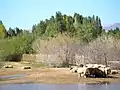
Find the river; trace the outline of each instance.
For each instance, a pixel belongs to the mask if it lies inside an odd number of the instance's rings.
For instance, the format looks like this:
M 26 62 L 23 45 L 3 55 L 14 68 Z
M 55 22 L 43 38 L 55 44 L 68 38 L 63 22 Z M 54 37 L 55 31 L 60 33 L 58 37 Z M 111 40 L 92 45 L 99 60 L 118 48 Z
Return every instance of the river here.
M 120 83 L 109 84 L 105 85 L 107 84 L 41 84 L 33 83 L 29 83 L 27 84 L 12 84 L 0 85 L 0 90 L 120 90 Z

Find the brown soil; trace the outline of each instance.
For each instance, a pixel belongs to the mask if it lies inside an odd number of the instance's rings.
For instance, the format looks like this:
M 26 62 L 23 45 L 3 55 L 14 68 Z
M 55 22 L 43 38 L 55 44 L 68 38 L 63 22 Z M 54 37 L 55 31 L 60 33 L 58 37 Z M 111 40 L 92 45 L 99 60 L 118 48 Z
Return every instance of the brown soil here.
M 112 76 L 114 77 L 110 78 L 82 78 L 82 77 L 78 79 L 78 75 L 77 73 L 73 73 L 69 72 L 69 68 L 32 68 L 31 70 L 27 70 L 13 69 L 0 69 L 0 76 L 12 75 L 19 74 L 26 74 L 25 76 L 21 78 L 11 79 L 4 80 L 0 79 L 0 84 L 16 83 L 32 83 L 30 82 L 35 83 L 74 83 L 72 84 L 78 83 L 82 84 L 87 83 L 102 83 L 107 82 L 111 83 L 120 82 L 120 71 L 119 74 L 113 75 Z

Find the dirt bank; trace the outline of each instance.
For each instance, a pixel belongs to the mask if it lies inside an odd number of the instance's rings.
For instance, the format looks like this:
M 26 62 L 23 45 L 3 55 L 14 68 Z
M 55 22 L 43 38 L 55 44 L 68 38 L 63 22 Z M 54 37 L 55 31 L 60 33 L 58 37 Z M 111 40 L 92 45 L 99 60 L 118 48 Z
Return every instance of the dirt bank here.
M 10 79 L 0 79 L 0 84 L 18 83 L 32 83 L 30 82 L 35 83 L 74 83 L 72 84 L 78 83 L 82 83 L 80 84 L 87 83 L 93 83 L 108 82 L 112 83 L 116 82 L 120 82 L 120 71 L 119 74 L 114 75 L 114 78 L 85 78 L 87 79 L 82 78 L 78 79 L 78 75 L 75 73 L 71 73 L 69 72 L 69 68 L 33 68 L 32 70 L 28 70 L 12 69 L 0 69 L 0 76 L 14 75 L 17 74 L 25 74 L 25 76 L 20 78 Z

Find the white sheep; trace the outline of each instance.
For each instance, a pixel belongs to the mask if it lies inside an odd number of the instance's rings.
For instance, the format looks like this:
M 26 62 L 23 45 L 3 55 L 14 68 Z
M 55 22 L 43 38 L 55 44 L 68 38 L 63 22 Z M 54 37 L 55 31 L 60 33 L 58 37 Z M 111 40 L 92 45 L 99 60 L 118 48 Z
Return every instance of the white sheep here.
M 99 64 L 93 64 L 93 68 L 98 68 L 99 66 Z
M 111 74 L 118 74 L 118 70 L 111 70 Z
M 107 66 L 100 64 L 86 64 L 86 67 L 91 68 L 102 68 L 100 67 L 104 68 Z
M 86 64 L 87 69 L 88 68 L 91 68 L 95 65 L 91 64 Z
M 80 67 L 77 69 L 78 77 L 78 78 L 82 77 L 86 78 L 85 72 L 86 74 L 87 67 Z
M 107 66 L 100 64 L 99 63 L 98 68 L 105 68 Z
M 100 67 L 99 69 L 104 72 L 105 72 L 106 76 L 107 75 L 111 73 L 111 68 L 109 67 Z
M 75 73 L 73 72 L 77 72 L 78 67 L 76 66 L 71 66 L 70 71 L 70 72 Z

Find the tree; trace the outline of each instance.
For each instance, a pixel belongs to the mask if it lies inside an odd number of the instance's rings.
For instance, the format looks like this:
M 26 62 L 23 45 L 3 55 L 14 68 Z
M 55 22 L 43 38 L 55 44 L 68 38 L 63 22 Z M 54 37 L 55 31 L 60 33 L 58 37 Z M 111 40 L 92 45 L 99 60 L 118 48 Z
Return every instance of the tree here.
M 96 24 L 95 22 L 96 26 L 95 24 L 96 28 L 96 32 L 97 30 L 96 34 L 99 35 L 102 33 L 102 27 L 100 18 L 97 16 L 96 17 Z
M 35 33 L 36 29 L 36 25 L 33 25 L 32 28 L 32 33 Z
M 4 25 L 3 24 L 1 20 L 0 21 L 0 39 L 1 39 L 5 38 L 6 34 L 6 30 Z
M 23 31 L 23 30 L 18 28 L 18 27 L 15 28 L 16 32 L 16 35 L 21 35 Z
M 16 36 L 15 30 L 10 27 L 8 31 L 7 32 L 7 36 L 10 37 Z

